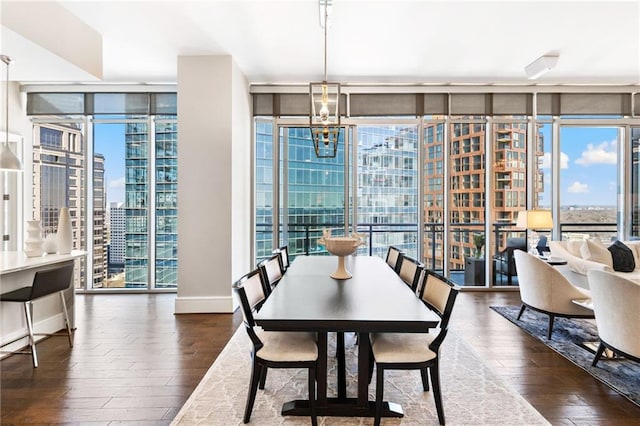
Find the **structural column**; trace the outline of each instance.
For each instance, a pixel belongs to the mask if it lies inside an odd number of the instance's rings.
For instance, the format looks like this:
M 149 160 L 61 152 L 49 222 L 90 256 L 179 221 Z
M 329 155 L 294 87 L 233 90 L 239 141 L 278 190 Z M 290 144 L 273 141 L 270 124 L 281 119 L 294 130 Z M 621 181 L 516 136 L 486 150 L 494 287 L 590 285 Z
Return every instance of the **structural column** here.
M 231 292 L 231 283 L 250 269 L 251 215 L 251 117 L 249 85 L 230 56 L 183 56 L 178 58 L 178 290 L 174 313 L 195 313 L 232 312 L 234 305 Z

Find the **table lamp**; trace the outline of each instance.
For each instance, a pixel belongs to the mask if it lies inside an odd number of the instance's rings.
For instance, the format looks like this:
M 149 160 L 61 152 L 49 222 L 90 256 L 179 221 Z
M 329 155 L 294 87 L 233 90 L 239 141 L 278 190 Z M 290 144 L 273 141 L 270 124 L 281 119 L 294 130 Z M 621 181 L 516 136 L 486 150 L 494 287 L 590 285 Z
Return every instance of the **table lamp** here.
M 551 211 L 547 210 L 527 210 L 518 212 L 516 227 L 527 229 L 532 231 L 529 240 L 530 249 L 529 252 L 533 254 L 537 253 L 537 245 L 539 241 L 539 237 L 537 233 L 538 230 L 549 230 L 553 228 L 553 221 Z

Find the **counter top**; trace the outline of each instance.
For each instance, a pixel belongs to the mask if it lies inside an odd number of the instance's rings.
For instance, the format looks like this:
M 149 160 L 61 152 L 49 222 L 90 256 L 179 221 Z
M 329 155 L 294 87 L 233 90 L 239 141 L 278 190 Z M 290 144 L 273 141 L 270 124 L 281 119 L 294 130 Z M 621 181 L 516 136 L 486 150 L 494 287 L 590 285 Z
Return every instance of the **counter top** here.
M 69 254 L 48 254 L 38 257 L 27 257 L 23 251 L 0 251 L 0 275 L 10 273 L 31 269 L 31 268 L 44 266 L 57 263 L 75 259 L 81 257 L 86 256 L 87 252 L 80 250 L 74 250 Z

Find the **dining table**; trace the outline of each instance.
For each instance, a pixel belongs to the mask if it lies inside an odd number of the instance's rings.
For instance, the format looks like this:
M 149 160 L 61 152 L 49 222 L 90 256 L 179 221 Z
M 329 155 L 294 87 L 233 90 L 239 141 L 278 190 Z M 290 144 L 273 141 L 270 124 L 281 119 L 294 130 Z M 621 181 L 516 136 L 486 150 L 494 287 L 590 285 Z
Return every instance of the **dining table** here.
M 425 333 L 438 325 L 439 319 L 383 259 L 374 256 L 352 255 L 345 258 L 345 266 L 352 273 L 352 278 L 339 280 L 330 276 L 337 266 L 338 259 L 334 256 L 297 256 L 278 284 L 255 316 L 255 322 L 266 331 L 301 331 L 317 333 L 318 355 L 317 378 L 317 414 L 323 416 L 348 416 L 371 417 L 375 415 L 375 401 L 369 401 L 368 394 L 371 357 L 369 333 L 384 332 Z M 358 337 L 357 361 L 357 396 L 347 396 L 344 337 L 344 332 L 356 332 Z M 337 384 L 337 397 L 327 397 L 327 349 L 329 332 L 336 332 Z M 308 399 L 285 402 L 282 411 L 282 415 L 309 415 Z M 385 401 L 383 411 L 384 417 L 403 417 L 401 405 Z

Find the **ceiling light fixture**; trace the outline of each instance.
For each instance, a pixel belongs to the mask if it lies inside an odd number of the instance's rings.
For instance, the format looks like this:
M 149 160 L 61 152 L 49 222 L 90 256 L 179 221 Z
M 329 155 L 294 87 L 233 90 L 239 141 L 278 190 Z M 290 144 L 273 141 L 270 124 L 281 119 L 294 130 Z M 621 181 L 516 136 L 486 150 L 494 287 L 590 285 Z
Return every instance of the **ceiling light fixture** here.
M 319 158 L 331 158 L 336 157 L 340 128 L 339 99 L 340 101 L 340 83 L 327 81 L 327 39 L 328 17 L 328 4 L 332 0 L 319 0 L 321 8 L 324 6 L 324 20 L 320 19 L 324 24 L 324 77 L 322 82 L 312 82 L 309 84 L 310 104 L 310 123 L 309 125 L 314 145 L 316 156 Z
M 4 142 L 0 151 L 0 170 L 5 171 L 22 171 L 22 166 L 21 162 L 9 147 L 9 71 L 9 67 L 13 60 L 8 56 L 4 55 L 0 55 L 0 60 L 6 64 L 6 84 L 5 91 L 6 95 L 5 100 L 5 137 Z
M 555 67 L 557 64 L 559 57 L 558 55 L 548 54 L 540 57 L 525 67 L 525 72 L 530 80 L 533 80 L 538 78 Z

